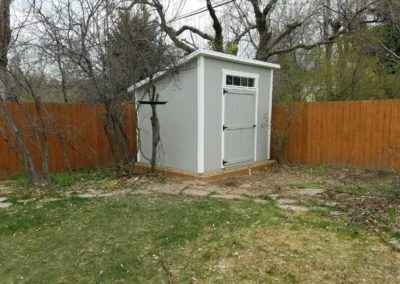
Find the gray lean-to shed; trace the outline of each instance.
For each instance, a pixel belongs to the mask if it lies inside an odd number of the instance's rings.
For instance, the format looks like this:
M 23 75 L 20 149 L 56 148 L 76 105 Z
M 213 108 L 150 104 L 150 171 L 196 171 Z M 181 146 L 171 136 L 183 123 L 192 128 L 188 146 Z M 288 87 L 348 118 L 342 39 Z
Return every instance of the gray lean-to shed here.
M 256 60 L 247 59 L 212 51 L 200 50 L 188 56 L 178 67 L 178 72 L 159 74 L 154 79 L 155 85 L 161 101 L 167 101 L 167 104 L 157 106 L 160 124 L 161 142 L 157 164 L 162 168 L 194 175 L 199 175 L 222 170 L 231 167 L 249 165 L 270 159 L 271 116 L 272 98 L 273 74 L 274 69 L 280 69 L 279 65 Z M 151 109 L 149 105 L 142 104 L 137 106 L 138 116 L 139 142 L 138 161 L 144 163 L 149 163 L 146 158 L 151 157 L 152 137 L 151 120 Z M 144 96 L 146 88 L 146 81 L 142 81 L 131 87 L 130 91 L 135 90 L 135 96 L 137 101 Z

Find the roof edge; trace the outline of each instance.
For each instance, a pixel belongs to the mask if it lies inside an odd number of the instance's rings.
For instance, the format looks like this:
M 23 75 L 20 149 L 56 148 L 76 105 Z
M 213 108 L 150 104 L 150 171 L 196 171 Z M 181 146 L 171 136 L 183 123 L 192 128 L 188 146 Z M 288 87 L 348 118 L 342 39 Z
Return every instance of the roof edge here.
M 282 67 L 278 64 L 271 63 L 258 60 L 245 58 L 220 52 L 213 51 L 211 50 L 199 49 L 190 54 L 182 59 L 177 65 L 182 65 L 198 57 L 202 56 L 221 60 L 231 62 L 238 63 L 255 66 L 262 67 L 270 69 L 279 69 Z M 133 92 L 136 88 L 140 88 L 145 85 L 149 82 L 149 78 L 147 78 L 141 81 L 140 81 L 128 88 L 127 92 Z M 164 75 L 169 71 L 167 70 L 155 74 L 153 79 L 158 79 Z
M 222 60 L 227 61 L 239 63 L 256 66 L 272 69 L 279 69 L 282 67 L 278 64 L 276 64 L 259 60 L 254 59 L 250 59 L 233 55 L 220 52 L 218 52 L 210 50 L 205 50 L 201 49 L 192 53 L 194 57 L 199 56 L 203 56 Z

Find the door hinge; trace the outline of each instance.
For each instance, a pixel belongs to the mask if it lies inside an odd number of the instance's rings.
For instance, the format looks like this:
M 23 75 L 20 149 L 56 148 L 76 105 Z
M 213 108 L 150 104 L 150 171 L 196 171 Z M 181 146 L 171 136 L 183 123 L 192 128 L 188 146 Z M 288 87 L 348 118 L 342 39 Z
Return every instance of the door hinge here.
M 226 164 L 228 164 L 228 162 L 224 160 L 223 159 L 222 163 L 225 167 Z
M 223 131 L 224 131 L 229 128 L 225 125 L 223 125 Z
M 223 95 L 227 94 L 228 92 L 228 90 L 224 89 L 223 90 Z

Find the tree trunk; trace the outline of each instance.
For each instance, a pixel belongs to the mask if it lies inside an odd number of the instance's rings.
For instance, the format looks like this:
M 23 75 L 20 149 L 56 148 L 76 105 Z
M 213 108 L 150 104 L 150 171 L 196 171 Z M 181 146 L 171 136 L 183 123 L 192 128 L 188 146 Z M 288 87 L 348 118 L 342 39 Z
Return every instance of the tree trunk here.
M 332 44 L 327 44 L 325 47 L 325 67 L 327 71 L 326 84 L 326 97 L 329 97 L 328 98 L 333 96 L 333 83 L 332 64 L 333 48 Z M 323 11 L 323 34 L 322 36 L 324 41 L 328 41 L 331 35 L 330 28 L 331 20 L 331 0 L 325 0 L 325 7 Z
M 10 10 L 11 0 L 0 0 L 0 66 L 4 68 L 7 67 L 8 63 L 8 57 L 7 59 L 9 44 L 11 39 L 10 20 Z
M 125 165 L 129 163 L 131 156 L 129 150 L 128 138 L 123 127 L 123 123 L 121 120 L 122 107 L 111 102 L 107 102 L 105 105 L 106 110 L 105 129 L 107 137 L 109 141 L 114 160 L 115 163 Z
M 9 96 L 9 81 L 7 69 L 8 63 L 8 51 L 11 38 L 10 19 L 10 10 L 11 0 L 0 0 L 0 84 L 1 82 L 0 91 L 0 114 L 4 121 L 5 125 L 14 136 L 17 148 L 17 153 L 20 159 L 23 163 L 24 169 L 28 177 L 28 182 L 31 183 L 36 184 L 40 182 L 40 178 L 35 168 L 31 154 L 23 140 L 22 135 L 19 129 L 16 125 L 11 115 L 7 109 L 4 102 Z
M 40 182 L 40 178 L 35 168 L 30 152 L 23 141 L 21 132 L 15 124 L 10 114 L 6 108 L 4 102 L 0 102 L 0 114 L 7 127 L 13 134 L 15 138 L 16 144 L 18 150 L 17 152 L 20 159 L 23 162 L 24 170 L 28 176 L 28 183 L 33 184 L 37 184 Z
M 265 29 L 259 29 L 259 38 L 260 36 L 258 47 L 256 53 L 256 59 L 260 60 L 264 60 L 268 59 L 270 50 L 269 50 L 268 46 L 271 38 L 271 34 Z
M 49 158 L 49 150 L 47 138 L 47 136 L 46 134 L 46 138 L 42 138 L 41 141 L 41 153 L 42 171 L 42 175 L 43 179 L 47 182 L 49 181 L 49 162 L 48 164 Z M 44 140 L 45 139 L 47 140 Z
M 160 126 L 157 112 L 156 105 L 152 104 L 151 106 L 152 112 L 151 122 L 152 126 L 152 147 L 151 166 L 151 170 L 155 172 L 156 163 L 157 161 L 158 147 L 160 140 Z

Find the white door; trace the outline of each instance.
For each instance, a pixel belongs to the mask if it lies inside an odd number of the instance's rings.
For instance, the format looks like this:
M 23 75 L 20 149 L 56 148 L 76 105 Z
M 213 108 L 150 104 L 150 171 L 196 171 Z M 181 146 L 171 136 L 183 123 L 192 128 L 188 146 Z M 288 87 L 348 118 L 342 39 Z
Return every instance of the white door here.
M 223 122 L 222 129 L 223 133 L 222 138 L 222 151 L 223 155 L 222 160 L 222 166 L 225 167 L 237 165 L 256 160 L 256 144 L 257 112 L 256 108 L 257 100 L 257 76 L 252 74 L 242 75 L 227 72 L 229 73 L 224 73 L 223 100 Z

